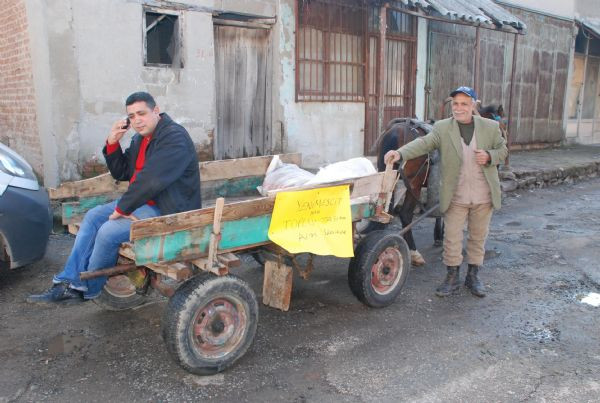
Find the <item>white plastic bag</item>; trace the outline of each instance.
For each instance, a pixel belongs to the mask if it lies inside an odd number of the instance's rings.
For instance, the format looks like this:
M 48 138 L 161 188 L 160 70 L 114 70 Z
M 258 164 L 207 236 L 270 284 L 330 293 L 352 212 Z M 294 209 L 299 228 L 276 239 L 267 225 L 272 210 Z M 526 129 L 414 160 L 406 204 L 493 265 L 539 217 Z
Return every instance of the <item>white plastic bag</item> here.
M 269 191 L 294 187 L 301 186 L 305 184 L 315 176 L 314 174 L 301 168 L 294 164 L 283 163 L 279 158 L 276 154 L 273 158 L 266 172 L 262 186 L 257 187 L 258 191 L 265 197 Z
M 372 162 L 366 158 L 360 157 L 330 164 L 320 169 L 314 177 L 306 183 L 308 185 L 332 182 L 371 175 L 377 173 Z

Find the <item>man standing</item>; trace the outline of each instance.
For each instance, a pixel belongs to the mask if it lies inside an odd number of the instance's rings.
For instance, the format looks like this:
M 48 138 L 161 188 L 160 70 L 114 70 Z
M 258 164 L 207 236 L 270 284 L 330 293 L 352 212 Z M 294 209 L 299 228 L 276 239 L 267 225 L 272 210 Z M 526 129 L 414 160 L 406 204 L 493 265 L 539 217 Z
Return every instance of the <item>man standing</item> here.
M 62 301 L 79 301 L 96 298 L 101 292 L 107 277 L 83 281 L 79 277 L 80 272 L 116 266 L 120 244 L 129 240 L 131 221 L 201 208 L 200 181 L 198 161 L 193 142 L 185 128 L 176 123 L 165 113 L 161 113 L 152 96 L 145 92 L 135 92 L 126 99 L 127 118 L 114 123 L 108 136 L 103 152 L 110 173 L 117 180 L 130 182 L 128 189 L 117 201 L 95 207 L 87 212 L 82 222 L 70 255 L 62 272 L 54 276 L 52 287 L 43 294 L 28 296 L 27 301 L 33 303 L 54 303 Z M 131 125 L 137 133 L 133 137 L 129 148 L 123 152 L 119 142 Z
M 444 215 L 445 226 L 443 260 L 448 269 L 445 281 L 436 289 L 436 295 L 444 298 L 460 288 L 459 271 L 462 261 L 463 227 L 467 220 L 468 235 L 466 251 L 468 267 L 465 284 L 473 294 L 479 297 L 485 297 L 484 287 L 478 277 L 478 272 L 483 262 L 485 251 L 484 247 L 487 236 L 493 208 L 498 209 L 501 203 L 501 191 L 497 168 L 498 164 L 506 158 L 508 151 L 497 122 L 472 115 L 476 106 L 476 93 L 472 88 L 462 86 L 451 92 L 452 102 L 452 117 L 436 122 L 428 135 L 417 139 L 397 150 L 391 150 L 384 156 L 386 163 L 412 159 L 438 148 L 441 155 L 441 175 L 440 210 Z

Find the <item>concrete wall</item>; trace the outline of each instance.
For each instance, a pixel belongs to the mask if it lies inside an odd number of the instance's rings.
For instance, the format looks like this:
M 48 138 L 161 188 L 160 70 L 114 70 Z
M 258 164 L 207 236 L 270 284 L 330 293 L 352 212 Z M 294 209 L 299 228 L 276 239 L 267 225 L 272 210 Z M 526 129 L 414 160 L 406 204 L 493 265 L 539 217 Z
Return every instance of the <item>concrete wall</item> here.
M 87 164 L 103 164 L 101 150 L 111 123 L 125 115 L 124 100 L 130 93 L 141 90 L 153 93 L 160 107 L 188 129 L 202 158 L 210 158 L 215 125 L 214 50 L 212 16 L 209 12 L 177 10 L 183 35 L 183 50 L 184 68 L 145 67 L 143 61 L 143 9 L 141 3 L 118 0 L 74 0 L 57 2 L 49 0 L 27 0 L 28 17 L 33 23 L 30 31 L 38 113 L 41 117 L 40 136 L 44 145 L 44 175 L 46 185 L 53 186 L 61 181 L 78 179 Z M 130 136 L 121 141 L 126 147 L 129 143 Z M 210 6 L 214 2 L 203 2 Z
M 274 124 L 273 136 L 277 147 L 279 142 L 285 152 L 301 152 L 303 156 L 303 165 L 310 168 L 316 168 L 325 164 L 363 155 L 365 104 L 361 102 L 295 102 L 295 27 L 294 0 L 279 0 L 278 20 L 273 33 L 274 59 L 274 94 L 273 98 L 274 108 L 274 119 L 278 124 Z
M 32 59 L 30 53 L 29 23 L 27 19 L 25 0 L 10 0 L 3 2 L 2 13 L 0 17 L 0 141 L 12 148 L 23 156 L 32 166 L 38 175 L 43 172 L 42 153 L 40 141 L 38 134 L 38 125 L 36 109 Z

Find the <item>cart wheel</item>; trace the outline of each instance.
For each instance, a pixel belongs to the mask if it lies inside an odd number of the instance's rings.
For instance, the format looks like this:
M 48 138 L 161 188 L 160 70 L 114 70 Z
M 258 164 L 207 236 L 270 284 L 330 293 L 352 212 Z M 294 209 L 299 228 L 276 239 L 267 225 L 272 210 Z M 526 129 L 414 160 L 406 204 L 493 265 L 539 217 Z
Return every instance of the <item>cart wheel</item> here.
M 217 277 L 208 273 L 203 273 L 185 282 L 170 299 L 162 320 L 162 334 L 168 350 L 176 362 L 189 372 L 201 375 L 208 375 L 223 371 L 246 353 L 254 338 L 258 320 L 258 304 L 255 294 L 246 282 L 232 275 Z
M 95 303 L 105 310 L 117 311 L 131 309 L 143 304 L 146 300 L 148 296 L 139 294 L 136 291 L 136 286 L 128 276 L 124 275 L 118 275 L 109 277 L 102 291 L 98 297 L 92 300 Z
M 402 237 L 394 232 L 384 230 L 371 232 L 358 245 L 355 252 L 355 256 L 351 260 L 349 265 L 348 278 L 351 290 L 356 297 L 367 306 L 378 308 L 387 306 L 394 302 L 401 290 L 406 280 L 410 266 L 410 256 L 408 246 Z

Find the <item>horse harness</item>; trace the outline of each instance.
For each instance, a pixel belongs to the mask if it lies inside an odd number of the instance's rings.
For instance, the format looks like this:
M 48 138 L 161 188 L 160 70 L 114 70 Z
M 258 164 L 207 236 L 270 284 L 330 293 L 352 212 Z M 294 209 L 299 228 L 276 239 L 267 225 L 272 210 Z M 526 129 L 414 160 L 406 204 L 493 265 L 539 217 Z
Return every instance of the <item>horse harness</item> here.
M 410 182 L 422 173 L 423 169 L 428 170 L 425 174 L 423 183 L 420 184 L 421 187 L 425 185 L 429 173 L 430 167 L 434 162 L 431 153 L 428 153 L 426 159 L 420 166 L 416 173 L 410 176 L 406 176 L 401 166 L 398 169 L 401 179 L 402 179 L 407 190 L 415 200 L 418 206 L 422 209 L 425 209 L 419 198 L 414 192 Z M 407 144 L 409 142 L 414 140 L 420 136 L 419 128 L 420 129 L 427 134 L 432 130 L 432 125 L 420 121 L 415 119 L 397 119 L 395 124 L 399 124 L 403 123 L 408 130 L 404 130 L 403 144 Z M 407 133 L 412 133 L 411 139 L 407 139 Z M 399 143 L 397 148 L 401 147 Z

